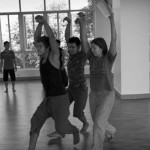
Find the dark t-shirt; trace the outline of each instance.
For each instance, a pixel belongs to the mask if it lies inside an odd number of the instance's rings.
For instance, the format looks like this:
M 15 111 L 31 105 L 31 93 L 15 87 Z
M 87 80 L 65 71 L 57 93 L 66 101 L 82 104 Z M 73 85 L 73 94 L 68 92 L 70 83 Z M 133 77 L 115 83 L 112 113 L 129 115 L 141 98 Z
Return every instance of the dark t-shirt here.
M 69 82 L 69 86 L 72 87 L 86 86 L 86 80 L 84 74 L 84 67 L 87 60 L 86 53 L 85 53 L 81 51 L 82 52 L 79 52 L 76 54 L 71 55 L 70 53 L 68 62 L 67 67 Z
M 14 69 L 14 66 L 13 59 L 15 59 L 15 57 L 14 52 L 10 50 L 7 52 L 4 50 L 5 51 L 1 52 L 1 59 L 5 60 L 4 61 L 4 70 Z
M 87 55 L 88 59 L 89 59 L 90 67 L 90 86 L 92 90 L 97 92 L 98 91 L 110 91 L 114 90 L 113 79 L 112 72 L 111 72 L 114 61 L 116 57 L 116 55 L 114 56 L 113 57 L 111 53 L 110 52 L 109 50 L 108 52 L 105 56 L 99 57 L 95 57 L 91 51 L 92 50 L 90 50 Z

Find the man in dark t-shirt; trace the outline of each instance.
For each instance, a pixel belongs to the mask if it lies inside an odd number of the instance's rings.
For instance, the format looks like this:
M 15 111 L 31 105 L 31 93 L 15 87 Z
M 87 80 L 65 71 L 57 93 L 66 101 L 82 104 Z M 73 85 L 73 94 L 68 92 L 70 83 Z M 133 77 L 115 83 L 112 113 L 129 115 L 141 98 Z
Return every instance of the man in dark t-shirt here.
M 80 133 L 85 134 L 89 126 L 89 124 L 86 119 L 84 112 L 85 107 L 86 105 L 88 94 L 88 89 L 86 81 L 84 74 L 84 67 L 86 63 L 87 59 L 86 54 L 84 51 L 84 48 L 81 40 L 77 37 L 70 37 L 70 30 L 71 22 L 70 18 L 66 17 L 65 16 L 64 21 L 67 21 L 68 24 L 67 24 L 65 32 L 65 38 L 67 45 L 68 49 L 69 57 L 67 65 L 67 69 L 68 75 L 69 85 L 67 89 L 68 94 L 70 102 L 70 105 L 73 101 L 74 103 L 74 105 L 73 116 L 78 118 L 83 124 L 82 128 L 80 131 Z M 56 131 L 51 134 L 47 135 L 50 137 L 61 137 Z M 80 13 L 78 17 L 80 17 L 80 15 L 85 15 L 81 13 Z M 78 23 L 78 19 L 75 21 L 77 25 Z
M 5 48 L 3 52 L 2 51 L 0 57 L 1 61 L 0 70 L 1 73 L 3 69 L 3 80 L 5 84 L 6 90 L 5 92 L 7 93 L 8 91 L 8 75 L 10 75 L 12 83 L 12 88 L 13 92 L 17 91 L 15 89 L 15 82 L 16 80 L 15 71 L 17 71 L 16 63 L 15 58 L 14 52 L 11 50 L 9 50 L 9 46 L 10 46 L 8 41 L 6 41 L 5 40 L 4 45 Z
M 84 112 L 84 110 L 86 105 L 88 94 L 88 89 L 84 73 L 84 67 L 86 63 L 87 59 L 83 44 L 82 42 L 83 42 L 81 38 L 75 37 L 70 37 L 70 30 L 71 20 L 67 17 L 63 20 L 68 22 L 65 33 L 65 37 L 68 48 L 69 58 L 67 66 L 68 76 L 69 82 L 68 93 L 70 102 L 71 104 L 74 100 L 74 105 L 73 116 L 78 118 L 83 124 L 83 128 L 79 131 L 84 134 L 86 132 L 89 125 L 89 124 L 86 119 Z M 83 13 L 79 13 L 77 18 L 75 21 L 75 22 L 80 28 L 79 18 L 83 15 L 84 15 Z M 80 37 L 81 37 L 81 33 L 80 32 Z

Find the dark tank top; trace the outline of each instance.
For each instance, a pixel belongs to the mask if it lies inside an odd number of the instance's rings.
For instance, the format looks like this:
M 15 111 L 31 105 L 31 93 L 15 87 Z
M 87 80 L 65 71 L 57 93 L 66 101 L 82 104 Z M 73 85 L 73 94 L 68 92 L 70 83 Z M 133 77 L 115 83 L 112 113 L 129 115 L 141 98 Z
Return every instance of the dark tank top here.
M 66 94 L 66 89 L 63 83 L 61 72 L 61 69 L 58 69 L 53 66 L 49 61 L 49 59 L 47 59 L 47 60 L 43 65 L 42 63 L 42 59 L 40 62 L 40 68 L 41 80 L 47 97 L 48 96 L 57 96 Z

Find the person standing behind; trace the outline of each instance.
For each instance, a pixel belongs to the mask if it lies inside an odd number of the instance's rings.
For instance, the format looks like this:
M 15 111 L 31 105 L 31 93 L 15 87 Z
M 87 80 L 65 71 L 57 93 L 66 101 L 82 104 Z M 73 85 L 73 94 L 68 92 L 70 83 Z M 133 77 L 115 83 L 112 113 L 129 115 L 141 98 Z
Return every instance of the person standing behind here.
M 93 127 L 93 139 L 92 146 L 90 150 L 103 150 L 103 143 L 105 138 L 105 134 L 108 139 L 108 141 L 112 141 L 116 130 L 112 125 L 108 123 L 108 121 L 110 114 L 112 110 L 115 99 L 115 94 L 113 82 L 112 74 L 111 70 L 117 54 L 116 49 L 116 36 L 117 38 L 114 19 L 114 15 L 111 9 L 110 7 L 111 14 L 109 17 L 110 24 L 111 28 L 111 40 L 109 50 L 108 50 L 106 42 L 103 38 L 99 37 L 92 40 L 91 43 L 91 49 L 87 39 L 87 34 L 85 20 L 84 16 L 83 16 L 79 18 L 79 23 L 80 21 L 82 32 L 81 30 L 82 35 L 81 39 L 83 40 L 86 48 L 85 49 L 89 60 L 90 68 L 90 88 L 91 88 L 89 96 L 90 108 L 90 110 L 93 122 L 94 122 Z
M 8 76 L 9 74 L 12 82 L 12 91 L 15 92 L 16 92 L 15 87 L 16 76 L 15 75 L 15 71 L 17 71 L 15 56 L 14 52 L 13 51 L 9 49 L 10 45 L 10 44 L 7 40 L 6 42 L 5 40 L 4 45 L 5 48 L 3 52 L 1 52 L 0 57 L 1 61 L 0 70 L 1 73 L 3 70 L 3 80 L 5 84 L 5 88 L 6 88 L 5 92 L 8 93 Z

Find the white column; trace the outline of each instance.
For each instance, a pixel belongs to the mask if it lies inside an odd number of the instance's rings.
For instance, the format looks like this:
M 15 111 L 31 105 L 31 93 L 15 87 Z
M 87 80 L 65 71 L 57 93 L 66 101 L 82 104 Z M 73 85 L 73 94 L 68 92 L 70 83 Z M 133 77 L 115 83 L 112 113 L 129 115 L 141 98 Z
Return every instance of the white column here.
M 121 85 L 122 89 L 121 90 L 121 94 L 144 94 L 149 93 L 149 87 L 150 83 L 149 76 L 149 35 L 150 29 L 149 31 L 150 7 L 150 1 L 148 0 L 121 0 L 121 53 Z

